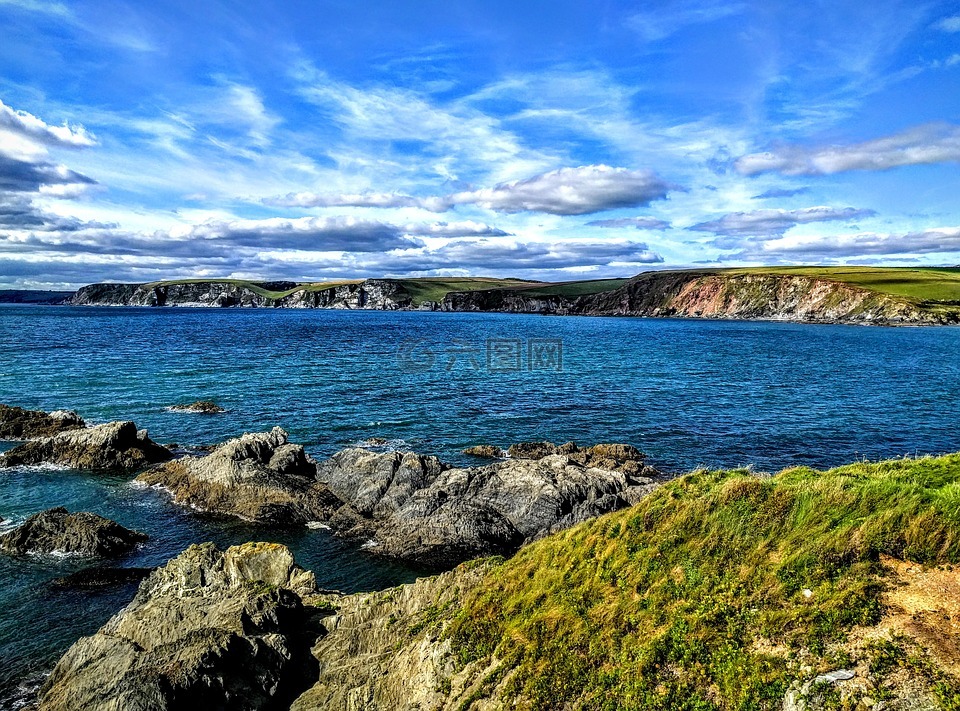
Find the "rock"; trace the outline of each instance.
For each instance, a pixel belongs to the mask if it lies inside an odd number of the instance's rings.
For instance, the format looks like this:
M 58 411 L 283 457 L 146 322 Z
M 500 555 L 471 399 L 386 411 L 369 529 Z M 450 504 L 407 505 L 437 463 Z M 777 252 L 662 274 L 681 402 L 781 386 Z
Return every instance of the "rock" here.
M 507 454 L 510 458 L 519 459 L 532 459 L 537 460 L 556 453 L 556 447 L 553 443 L 545 442 L 527 442 L 514 444 L 509 447 Z
M 154 570 L 150 568 L 130 567 L 132 568 L 92 568 L 84 569 L 70 575 L 54 579 L 50 584 L 53 588 L 69 590 L 97 590 L 142 581 Z
M 0 439 L 9 440 L 24 440 L 51 436 L 60 432 L 81 429 L 86 426 L 84 420 L 75 412 L 63 410 L 59 410 L 49 413 L 31 410 L 0 404 Z
M 455 665 L 450 640 L 443 637 L 444 626 L 460 607 L 465 596 L 476 589 L 487 570 L 484 564 L 472 564 L 435 577 L 422 578 L 413 583 L 382 591 L 345 596 L 336 600 L 337 612 L 323 622 L 327 633 L 317 640 L 312 652 L 320 664 L 315 684 L 293 703 L 290 711 L 378 711 L 477 708 L 514 708 L 515 704 L 496 705 L 474 695 L 468 685 L 472 673 L 487 677 L 471 666 Z
M 92 427 L 64 432 L 52 436 L 22 444 L 0 456 L 0 468 L 5 467 L 50 463 L 77 469 L 92 469 L 134 471 L 152 464 L 169 460 L 172 456 L 170 452 L 150 439 L 145 430 L 138 430 L 133 422 L 114 422 Z
M 302 525 L 310 521 L 325 520 L 341 505 L 341 501 L 316 479 L 316 463 L 307 456 L 302 446 L 290 443 L 283 428 L 275 427 L 271 432 L 247 434 L 222 444 L 205 456 L 189 456 L 146 470 L 137 479 L 147 485 L 160 485 L 169 490 L 177 502 L 203 510 L 238 517 L 259 523 L 279 525 Z
M 596 468 L 576 461 L 566 455 L 553 454 L 537 459 L 510 459 L 478 467 L 450 468 L 434 457 L 399 452 L 377 453 L 362 449 L 346 449 L 318 465 L 318 479 L 347 504 L 334 514 L 329 524 L 342 535 L 376 542 L 371 550 L 431 569 L 445 569 L 471 558 L 493 554 L 510 555 L 522 544 L 587 519 L 630 505 L 655 487 L 654 479 L 629 476 L 621 471 Z M 603 452 L 602 462 L 610 460 L 611 452 Z M 643 471 L 656 474 L 651 467 Z
M 478 445 L 464 449 L 462 453 L 480 458 L 495 459 L 503 458 L 506 454 L 501 448 L 490 445 Z
M 173 412 L 191 413 L 198 414 L 215 414 L 225 412 L 225 410 L 213 401 L 202 400 L 189 404 L 172 405 L 168 409 Z
M 149 576 L 141 585 L 133 601 L 95 634 L 77 641 L 62 657 L 39 692 L 39 711 L 95 709 L 170 711 L 177 709 L 284 709 L 317 678 L 317 664 L 308 650 L 321 631 L 318 612 L 303 604 L 303 596 L 315 593 L 314 575 L 296 566 L 288 548 L 274 543 L 250 543 L 220 551 L 212 544 L 194 545 Z
M 29 517 L 22 525 L 0 537 L 0 550 L 15 554 L 38 553 L 53 553 L 95 556 L 109 556 L 121 554 L 129 550 L 135 545 L 148 539 L 145 534 L 128 529 L 115 522 L 92 513 L 82 512 L 71 514 L 64 507 L 57 507 Z

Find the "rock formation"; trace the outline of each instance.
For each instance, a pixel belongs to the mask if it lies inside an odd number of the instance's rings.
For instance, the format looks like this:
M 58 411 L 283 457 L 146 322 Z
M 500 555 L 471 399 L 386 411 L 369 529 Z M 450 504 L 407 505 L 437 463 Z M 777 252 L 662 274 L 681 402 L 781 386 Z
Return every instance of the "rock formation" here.
M 465 596 L 482 581 L 487 566 L 472 564 L 438 576 L 418 579 L 415 583 L 379 592 L 346 596 L 337 600 L 337 612 L 324 621 L 325 634 L 317 640 L 313 653 L 319 663 L 319 679 L 292 704 L 291 711 L 331 711 L 336 710 L 393 711 L 397 709 L 462 709 L 480 670 L 470 668 L 458 670 L 450 641 L 442 638 L 442 632 Z
M 203 510 L 239 517 L 262 524 L 302 525 L 308 522 L 328 519 L 341 502 L 316 480 L 316 464 L 306 454 L 302 446 L 288 442 L 287 432 L 276 426 L 271 432 L 247 434 L 222 444 L 205 456 L 187 456 L 147 470 L 137 480 L 147 485 L 159 485 L 169 490 L 177 502 Z
M 551 445 L 546 456 L 536 459 L 509 459 L 479 467 L 450 468 L 435 458 L 400 452 L 375 453 L 364 449 L 345 449 L 319 465 L 317 477 L 347 504 L 334 515 L 330 524 L 343 535 L 375 541 L 372 550 L 432 569 L 446 569 L 471 558 L 494 554 L 510 555 L 522 544 L 587 519 L 630 505 L 655 487 L 656 470 L 642 464 L 642 455 L 630 446 L 606 445 L 582 451 L 570 444 L 564 454 Z M 616 460 L 614 453 L 641 459 Z M 609 464 L 613 469 L 597 468 L 598 463 Z
M 115 522 L 92 513 L 82 512 L 71 514 L 64 507 L 58 507 L 31 516 L 22 525 L 0 537 L 0 550 L 15 554 L 39 553 L 50 554 L 70 554 L 92 556 L 111 556 L 123 553 L 149 538 L 145 534 L 128 529 Z
M 25 440 L 51 436 L 61 432 L 84 428 L 86 425 L 83 419 L 73 411 L 59 410 L 48 413 L 41 411 L 28 410 L 18 407 L 0 404 L 0 439 L 7 440 Z
M 172 456 L 168 450 L 152 441 L 145 430 L 138 430 L 134 422 L 122 421 L 59 433 L 50 437 L 24 443 L 0 455 L 0 468 L 25 465 L 54 464 L 79 469 L 135 471 L 152 464 L 169 460 Z
M 147 577 L 132 602 L 92 636 L 80 639 L 63 656 L 39 692 L 39 711 L 67 711 L 93 709 L 168 711 L 206 708 L 232 710 L 285 709 L 316 678 L 317 666 L 308 649 L 320 633 L 318 610 L 303 604 L 303 597 L 316 592 L 313 574 L 296 566 L 288 548 L 274 543 L 247 543 L 221 552 L 212 544 L 194 545 Z
M 177 412 L 197 414 L 216 414 L 224 412 L 224 408 L 209 400 L 202 400 L 187 404 L 182 404 L 170 406 L 168 410 L 173 412 Z

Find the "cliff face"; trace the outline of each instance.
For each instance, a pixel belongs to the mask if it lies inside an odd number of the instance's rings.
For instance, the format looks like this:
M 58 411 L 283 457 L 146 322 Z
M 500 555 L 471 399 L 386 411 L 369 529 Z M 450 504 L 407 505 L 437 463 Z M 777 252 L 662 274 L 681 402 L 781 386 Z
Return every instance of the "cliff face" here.
M 375 279 L 318 289 L 290 282 L 269 282 L 246 285 L 229 282 L 209 282 L 178 284 L 96 284 L 81 288 L 67 303 L 74 305 L 197 306 L 391 310 L 426 309 L 459 312 L 496 312 L 564 315 L 686 317 L 725 319 L 764 319 L 832 323 L 923 324 L 957 323 L 957 311 L 928 309 L 906 299 L 823 278 L 783 274 L 732 274 L 706 270 L 649 272 L 640 274 L 616 289 L 595 294 L 572 296 L 538 294 L 535 289 L 498 288 L 446 293 L 441 301 L 414 305 L 412 296 L 399 280 Z
M 925 310 L 907 300 L 833 281 L 802 276 L 767 274 L 730 275 L 707 272 L 650 272 L 639 275 L 615 290 L 580 297 L 544 296 L 527 295 L 523 290 L 512 291 L 491 290 L 448 294 L 439 307 L 445 311 L 490 311 L 607 316 L 690 317 L 722 319 L 764 319 L 832 323 L 929 324 L 955 322 L 957 317 Z
M 258 282 L 255 286 L 266 292 L 293 292 L 276 299 L 243 285 L 230 282 L 207 282 L 175 284 L 95 284 L 80 288 L 67 302 L 71 305 L 137 306 L 246 307 L 358 309 L 393 310 L 410 307 L 412 300 L 399 283 L 388 280 L 371 279 L 357 284 L 344 284 L 320 290 L 309 290 L 294 282 Z

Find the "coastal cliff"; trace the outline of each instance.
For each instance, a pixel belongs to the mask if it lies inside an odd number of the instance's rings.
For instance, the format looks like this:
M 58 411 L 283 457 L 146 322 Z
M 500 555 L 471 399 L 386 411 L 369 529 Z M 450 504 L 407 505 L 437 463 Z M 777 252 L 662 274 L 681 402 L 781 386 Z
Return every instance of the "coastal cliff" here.
M 732 274 L 693 271 L 641 273 L 613 290 L 571 298 L 536 290 L 488 290 L 447 294 L 439 308 L 444 311 L 488 311 L 569 315 L 661 317 L 688 317 L 722 319 L 759 319 L 815 322 L 928 324 L 955 323 L 959 319 L 952 309 L 927 308 L 910 300 L 827 279 L 783 274 Z
M 960 302 L 955 297 L 960 291 L 960 275 L 947 270 L 936 271 L 941 282 L 932 285 L 929 274 L 892 269 L 840 268 L 761 268 L 738 270 L 691 270 L 646 272 L 629 279 L 552 283 L 483 279 L 373 279 L 323 283 L 216 281 L 159 282 L 150 284 L 95 284 L 81 288 L 67 302 L 72 305 L 175 306 L 397 310 L 435 310 L 453 312 L 491 312 L 568 315 L 787 320 L 804 322 L 925 325 L 960 322 Z M 897 292 L 893 283 L 910 287 Z
M 325 288 L 315 288 L 292 282 L 264 282 L 200 281 L 142 284 L 95 284 L 83 287 L 66 302 L 71 305 L 144 306 L 160 307 L 169 306 L 272 308 L 315 308 L 393 310 L 410 307 L 411 299 L 395 281 L 370 279 L 359 283 L 345 283 Z

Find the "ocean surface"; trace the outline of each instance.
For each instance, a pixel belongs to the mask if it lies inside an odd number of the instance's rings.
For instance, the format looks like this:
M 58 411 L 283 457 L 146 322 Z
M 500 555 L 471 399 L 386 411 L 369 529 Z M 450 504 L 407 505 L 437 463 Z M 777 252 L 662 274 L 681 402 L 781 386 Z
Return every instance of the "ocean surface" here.
M 90 423 L 130 418 L 159 442 L 201 446 L 279 425 L 317 458 L 372 438 L 465 464 L 462 448 L 483 442 L 504 446 L 523 440 L 632 443 L 648 453 L 651 463 L 677 474 L 696 467 L 751 467 L 769 472 L 796 465 L 827 467 L 857 460 L 960 451 L 960 328 L 891 328 L 778 323 L 397 312 L 99 308 L 0 306 L 0 403 L 40 409 L 75 409 Z M 349 592 L 377 589 L 412 580 L 417 572 L 376 557 L 321 530 L 274 531 L 195 513 L 171 504 L 162 492 L 133 488 L 125 478 L 43 468 L 0 470 L 0 529 L 18 524 L 28 515 L 56 505 L 92 511 L 148 533 L 152 540 L 116 563 L 122 566 L 158 566 L 193 542 L 213 541 L 222 546 L 253 539 L 281 541 L 292 548 L 299 563 L 315 572 L 320 586 Z M 92 633 L 133 597 L 135 584 L 100 592 L 59 591 L 49 581 L 95 563 L 72 558 L 0 557 L 0 708 L 12 708 L 77 637 Z M 167 406 L 211 398 L 228 411 L 214 416 L 172 413 Z

